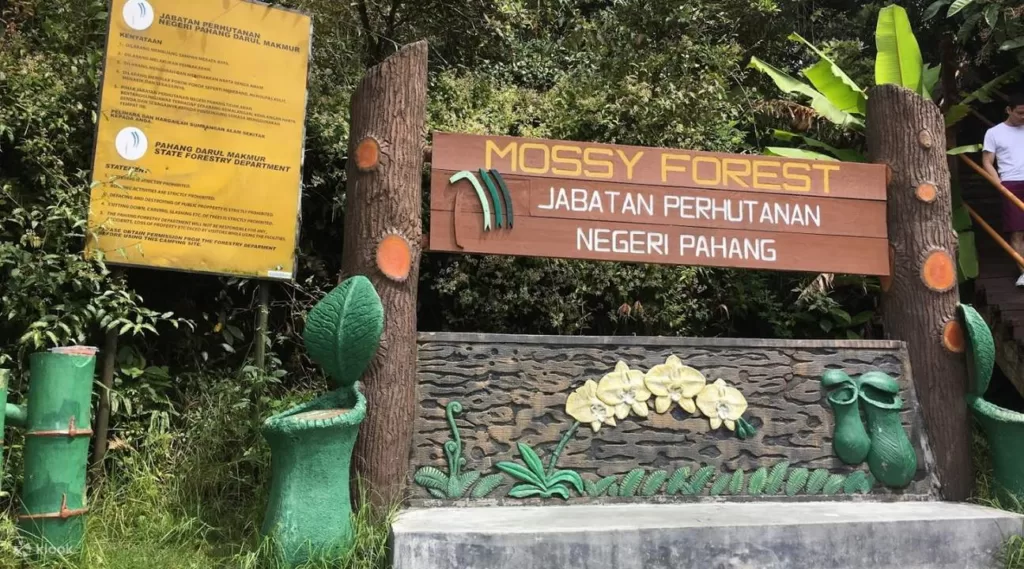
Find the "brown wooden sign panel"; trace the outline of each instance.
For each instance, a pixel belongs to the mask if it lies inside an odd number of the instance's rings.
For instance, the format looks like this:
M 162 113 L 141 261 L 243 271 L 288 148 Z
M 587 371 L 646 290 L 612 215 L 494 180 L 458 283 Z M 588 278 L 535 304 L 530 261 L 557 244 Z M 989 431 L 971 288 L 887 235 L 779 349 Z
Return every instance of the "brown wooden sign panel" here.
M 785 195 L 767 196 L 735 191 L 664 187 L 525 177 L 502 175 L 512 198 L 514 215 L 552 218 L 683 226 L 882 238 L 887 238 L 886 202 L 845 199 L 833 199 Z M 480 202 L 472 194 L 469 184 L 452 186 L 449 181 L 456 172 L 434 170 L 431 185 L 431 211 L 454 211 L 456 198 L 462 215 L 479 217 L 483 210 Z
M 431 219 L 429 250 L 436 251 L 800 271 L 882 275 L 890 273 L 887 235 L 884 168 L 874 165 L 810 161 L 509 138 L 441 134 L 435 137 L 431 191 Z M 588 166 L 606 150 L 621 158 L 621 167 L 607 166 L 599 180 Z M 766 172 L 775 172 L 781 178 L 768 184 Z M 674 168 L 679 161 L 691 163 L 694 168 Z M 579 168 L 567 157 L 580 155 Z
M 876 275 L 888 275 L 888 243 L 885 239 L 669 226 L 652 226 L 637 224 L 582 220 L 574 223 L 551 223 L 551 219 L 531 216 L 518 218 L 511 233 L 505 234 L 503 230 L 484 232 L 478 218 L 466 216 L 455 217 L 451 211 L 432 211 L 431 216 L 430 250 L 436 251 L 650 263 Z
M 882 165 L 826 161 L 803 160 L 754 155 L 739 155 L 537 139 L 436 133 L 433 138 L 433 169 L 455 171 L 493 168 L 506 175 L 613 182 L 660 186 L 702 188 L 776 194 L 811 195 L 885 201 L 885 169 Z

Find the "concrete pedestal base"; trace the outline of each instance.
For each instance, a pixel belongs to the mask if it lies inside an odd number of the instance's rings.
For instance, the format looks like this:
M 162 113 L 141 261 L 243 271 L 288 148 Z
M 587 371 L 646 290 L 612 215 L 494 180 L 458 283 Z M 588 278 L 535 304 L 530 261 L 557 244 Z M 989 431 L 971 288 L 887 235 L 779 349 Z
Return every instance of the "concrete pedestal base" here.
M 808 502 L 804 503 L 742 503 L 655 505 L 605 505 L 421 509 L 402 512 L 392 530 L 393 568 L 402 569 L 838 569 L 996 569 L 997 555 L 1008 536 L 1024 531 L 1024 516 L 973 505 L 933 502 L 875 503 Z

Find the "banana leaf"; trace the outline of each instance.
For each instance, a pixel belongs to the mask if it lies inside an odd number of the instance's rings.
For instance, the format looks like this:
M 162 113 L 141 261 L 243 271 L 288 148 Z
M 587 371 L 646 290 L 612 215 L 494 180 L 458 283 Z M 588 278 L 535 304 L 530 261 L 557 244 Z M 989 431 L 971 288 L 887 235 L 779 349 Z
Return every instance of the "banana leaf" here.
M 973 144 L 971 145 L 966 145 L 960 146 L 947 150 L 947 155 L 958 155 L 962 154 L 978 152 L 983 149 L 983 144 Z
M 768 75 L 775 83 L 778 88 L 786 93 L 805 96 L 810 99 L 810 106 L 817 113 L 831 122 L 844 128 L 864 129 L 864 120 L 835 106 L 826 96 L 809 85 L 793 77 L 787 73 L 763 61 L 756 57 L 752 57 L 749 66 Z
M 958 256 L 958 272 L 961 277 L 961 282 L 972 279 L 977 278 L 980 272 L 976 244 L 975 232 L 971 231 L 963 231 L 958 234 L 959 241 Z
M 891 5 L 882 9 L 879 13 L 876 29 L 876 38 L 877 54 L 875 67 L 876 85 L 895 84 L 922 94 L 922 78 L 924 66 L 920 48 L 905 10 L 898 5 Z
M 817 63 L 803 70 L 803 74 L 810 80 L 811 84 L 835 106 L 843 111 L 862 115 L 866 113 L 867 98 L 864 92 L 838 65 L 815 46 L 797 33 L 793 33 L 789 36 L 790 40 L 802 43 L 811 49 L 820 59 Z
M 816 160 L 837 161 L 837 159 L 831 156 L 803 149 L 784 147 L 765 147 L 765 154 L 767 155 L 791 158 Z
M 837 148 L 813 138 L 805 136 L 795 133 L 778 129 L 773 129 L 773 136 L 780 141 L 789 142 L 796 144 L 802 144 L 813 148 L 817 148 L 825 151 L 840 160 L 854 162 L 866 162 L 866 157 L 857 150 Z

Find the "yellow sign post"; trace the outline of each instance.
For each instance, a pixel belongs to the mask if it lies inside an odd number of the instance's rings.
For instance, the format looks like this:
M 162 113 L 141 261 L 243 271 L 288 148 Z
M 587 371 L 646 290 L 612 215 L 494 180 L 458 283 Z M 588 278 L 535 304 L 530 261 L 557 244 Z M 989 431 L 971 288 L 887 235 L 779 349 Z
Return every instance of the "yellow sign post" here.
M 295 271 L 294 254 L 298 230 L 307 82 L 311 37 L 311 21 L 309 15 L 242 0 L 113 0 L 94 162 L 88 250 L 101 253 L 108 263 L 291 281 Z

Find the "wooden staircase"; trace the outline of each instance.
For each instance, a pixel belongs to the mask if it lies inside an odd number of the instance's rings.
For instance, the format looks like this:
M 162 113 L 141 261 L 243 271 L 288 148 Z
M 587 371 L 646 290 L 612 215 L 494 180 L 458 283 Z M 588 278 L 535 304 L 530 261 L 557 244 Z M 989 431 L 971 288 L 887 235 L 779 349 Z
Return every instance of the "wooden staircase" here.
M 1020 393 L 1024 393 L 1024 289 L 1016 289 L 1015 282 L 1022 272 L 1003 249 L 979 227 L 975 224 L 980 272 L 979 276 L 973 283 L 974 293 L 972 301 L 967 287 L 966 299 L 976 307 L 991 327 L 996 341 L 997 355 L 997 365 Z M 966 168 L 960 168 L 963 198 L 984 220 L 999 231 L 1001 226 L 1002 196 L 985 179 Z

